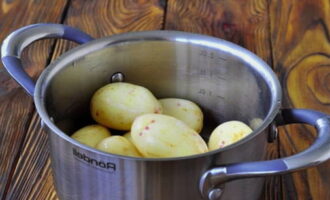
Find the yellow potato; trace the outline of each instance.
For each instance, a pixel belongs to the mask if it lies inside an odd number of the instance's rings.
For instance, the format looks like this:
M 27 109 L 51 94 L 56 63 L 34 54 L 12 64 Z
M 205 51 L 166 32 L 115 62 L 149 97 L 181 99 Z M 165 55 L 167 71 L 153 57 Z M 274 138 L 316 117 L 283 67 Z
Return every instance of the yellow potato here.
M 189 127 L 183 122 L 173 117 L 165 115 L 157 114 L 146 114 L 136 118 L 133 123 L 131 131 L 133 142 L 141 154 L 145 157 L 152 158 L 175 157 L 188 156 L 190 155 L 203 153 L 209 151 L 206 144 L 199 134 Z
M 203 114 L 200 108 L 193 102 L 184 99 L 170 98 L 166 98 L 164 99 L 160 99 L 159 102 L 161 103 L 163 110 L 163 114 L 172 116 L 184 122 L 198 133 L 202 130 L 203 124 Z
M 130 141 L 130 142 L 134 142 L 132 140 L 131 132 L 128 132 L 124 134 L 123 137 L 124 137 Z
M 135 118 L 140 115 L 147 113 L 162 113 L 162 108 L 159 102 L 149 90 L 143 87 L 128 83 L 117 82 L 119 83 L 112 83 L 105 86 L 96 91 L 91 100 L 91 113 L 94 120 L 103 125 L 113 129 L 122 130 L 130 130 L 132 124 Z
M 248 135 L 252 132 L 251 128 L 244 123 L 239 121 L 229 121 L 219 125 L 211 134 L 208 144 L 209 151 L 219 149 L 234 143 L 242 139 Z
M 260 118 L 254 118 L 250 121 L 249 122 L 249 126 L 254 130 L 255 130 L 261 126 L 263 122 L 264 121 Z
M 133 144 L 123 136 L 111 136 L 109 137 L 108 137 L 99 142 L 96 146 L 96 148 L 102 151 L 109 153 L 121 155 L 135 157 L 142 157 L 141 155 Z
M 82 143 L 91 147 L 95 147 L 98 142 L 107 137 L 111 136 L 111 135 L 110 131 L 106 128 L 100 125 L 90 125 L 82 128 L 72 134 L 71 137 L 76 140 Z

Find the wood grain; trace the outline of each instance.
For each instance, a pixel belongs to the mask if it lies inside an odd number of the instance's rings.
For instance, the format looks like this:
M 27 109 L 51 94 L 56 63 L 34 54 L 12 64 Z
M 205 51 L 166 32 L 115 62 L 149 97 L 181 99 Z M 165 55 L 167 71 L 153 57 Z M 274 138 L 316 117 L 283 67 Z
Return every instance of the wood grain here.
M 111 0 L 97 1 L 75 0 L 59 0 L 55 1 L 39 0 L 30 1 L 22 0 L 2 0 L 0 6 L 0 40 L 4 39 L 10 32 L 24 25 L 40 22 L 63 22 L 72 26 L 77 27 L 97 38 L 123 32 L 158 29 L 180 30 L 210 35 L 232 41 L 253 51 L 271 65 L 279 76 L 282 85 L 284 89 L 284 107 L 310 108 L 323 111 L 330 114 L 330 30 L 330 4 L 329 0 L 216 0 Z M 40 127 L 40 120 L 34 110 L 32 100 L 5 72 L 1 65 L 0 73 L 0 199 L 34 199 L 57 199 L 54 189 L 51 173 L 47 143 L 47 136 Z M 301 199 L 330 200 L 330 161 L 317 167 L 305 171 L 283 176 L 282 179 L 275 177 L 267 179 L 264 193 L 261 199 L 280 199 L 288 200 Z M 291 125 L 280 129 L 280 140 L 273 144 L 269 144 L 268 158 L 291 155 L 306 148 L 312 143 L 316 133 L 311 126 Z M 23 59 L 25 68 L 32 77 L 36 78 L 48 61 L 54 59 L 75 45 L 62 40 L 48 40 L 33 44 L 24 52 Z
M 0 165 L 0 199 L 5 197 L 10 181 L 10 177 L 12 173 L 18 157 L 20 153 L 20 148 L 31 119 L 33 108 L 32 98 L 27 95 L 9 76 L 1 64 L 0 69 L 0 114 Z M 12 31 L 21 27 L 22 26 L 42 21 L 45 22 L 59 22 L 61 18 L 61 14 L 67 1 L 63 0 L 49 2 L 44 0 L 36 1 L 16 0 L 14 1 L 1 1 L 0 8 L 0 30 L 1 28 L 0 37 L 1 41 Z M 50 51 L 50 47 L 53 41 L 48 41 L 40 43 L 39 42 L 29 47 L 22 57 L 25 69 L 31 76 L 36 77 L 41 70 L 45 65 Z M 47 6 L 50 6 L 54 9 L 48 9 Z
M 266 0 L 214 0 L 210 1 L 196 0 L 182 0 L 178 1 L 174 0 L 169 0 L 168 3 L 167 13 L 165 29 L 172 30 L 180 30 L 184 31 L 204 34 L 222 38 L 240 45 L 250 50 L 258 55 L 270 64 L 271 64 L 271 57 L 269 31 L 268 4 Z
M 329 33 L 330 23 L 330 2 L 327 0 L 317 0 L 313 1 L 305 0 L 300 1 L 286 0 L 276 0 L 271 2 L 270 8 L 273 57 L 275 69 L 279 76 L 284 92 L 284 107 L 307 108 L 323 111 L 330 114 L 330 89 L 329 85 L 330 81 L 330 37 Z M 282 199 L 330 199 L 330 192 L 328 189 L 330 186 L 330 161 L 315 168 L 293 174 L 283 176 L 283 193 Z M 280 138 L 280 144 L 281 156 L 286 156 L 294 154 L 308 147 L 314 140 L 316 133 L 311 127 L 299 125 L 292 125 L 281 129 Z
M 18 162 L 12 177 L 11 187 L 10 187 L 7 195 L 7 199 L 47 199 L 44 197 L 54 196 L 53 188 L 53 184 L 49 180 L 50 176 L 49 153 L 47 139 L 47 134 L 40 129 L 40 120 L 37 114 L 38 113 L 34 113 L 22 147 Z M 51 188 L 51 190 L 45 190 L 45 188 Z
M 64 23 L 82 30 L 96 38 L 123 32 L 134 31 L 161 29 L 163 21 L 164 9 L 161 2 L 157 1 L 134 1 L 130 0 L 120 1 L 94 1 L 72 0 L 69 5 L 68 13 L 65 16 Z M 15 171 L 12 176 L 12 182 L 8 191 L 7 199 L 21 199 L 42 200 L 57 199 L 54 188 L 49 163 L 49 153 L 47 143 L 47 136 L 42 130 L 40 126 L 40 119 L 35 112 L 33 118 L 29 126 L 22 148 Z M 53 60 L 76 44 L 62 40 L 57 40 L 50 59 Z
M 174 0 L 169 0 L 166 16 L 165 29 L 176 30 L 205 34 L 225 39 L 240 45 L 250 50 L 256 54 L 271 65 L 272 63 L 272 58 L 270 42 L 270 36 L 269 32 L 270 28 L 268 0 L 234 0 L 230 1 L 222 0 L 212 1 L 192 0 L 182 0 L 178 1 Z M 279 199 L 280 193 L 280 180 L 278 176 L 266 178 L 265 189 L 260 199 Z M 267 158 L 270 159 L 279 157 L 278 150 L 278 143 L 269 144 L 267 151 Z

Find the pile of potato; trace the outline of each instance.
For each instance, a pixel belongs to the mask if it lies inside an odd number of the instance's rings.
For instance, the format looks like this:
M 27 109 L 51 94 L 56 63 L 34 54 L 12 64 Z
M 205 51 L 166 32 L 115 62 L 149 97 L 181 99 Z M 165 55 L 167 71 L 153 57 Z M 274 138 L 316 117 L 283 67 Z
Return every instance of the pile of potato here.
M 230 121 L 219 125 L 212 133 L 207 145 L 200 135 L 203 125 L 203 114 L 200 108 L 194 103 L 188 100 L 173 98 L 157 99 L 148 89 L 134 84 L 120 82 L 108 84 L 96 91 L 91 100 L 90 109 L 92 117 L 98 124 L 84 127 L 73 133 L 71 137 L 84 144 L 108 153 L 116 154 L 135 157 L 158 158 L 187 156 L 202 153 L 224 147 L 238 141 L 252 132 L 251 128 L 242 122 L 238 121 Z M 109 129 L 128 131 L 122 136 L 112 135 Z

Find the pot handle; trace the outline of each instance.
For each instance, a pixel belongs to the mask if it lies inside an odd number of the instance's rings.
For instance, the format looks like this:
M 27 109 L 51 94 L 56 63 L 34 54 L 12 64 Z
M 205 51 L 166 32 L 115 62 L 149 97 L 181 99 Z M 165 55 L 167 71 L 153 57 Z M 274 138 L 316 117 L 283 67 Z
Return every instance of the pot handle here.
M 80 44 L 88 42 L 94 39 L 85 33 L 79 30 L 65 25 L 59 24 L 40 24 L 35 24 L 26 26 L 19 29 L 11 33 L 3 42 L 1 49 L 1 56 L 2 62 L 5 68 L 8 72 L 27 92 L 29 94 L 33 96 L 35 87 L 35 83 L 29 75 L 24 71 L 20 57 L 22 52 L 25 47 L 34 42 L 40 39 L 49 38 L 60 38 L 69 40 Z
M 280 116 L 282 119 L 279 125 L 283 125 L 295 123 L 303 123 L 312 125 L 317 129 L 318 133 L 317 137 L 312 145 L 307 149 L 295 155 L 279 159 L 264 161 L 251 162 L 232 164 L 216 167 L 209 170 L 204 173 L 201 178 L 199 187 L 200 191 L 204 198 L 212 200 L 218 199 L 221 195 L 222 192 L 220 184 L 237 179 L 266 176 L 271 175 L 282 174 L 310 167 L 315 166 L 329 159 L 330 159 L 330 116 L 320 112 L 304 109 L 283 109 Z

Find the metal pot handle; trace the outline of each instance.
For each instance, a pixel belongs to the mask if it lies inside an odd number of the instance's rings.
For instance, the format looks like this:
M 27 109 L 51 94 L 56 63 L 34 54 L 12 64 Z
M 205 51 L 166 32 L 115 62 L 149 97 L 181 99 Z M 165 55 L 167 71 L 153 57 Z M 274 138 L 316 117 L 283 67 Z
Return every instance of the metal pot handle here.
M 29 94 L 33 97 L 35 87 L 35 83 L 28 74 L 24 71 L 20 57 L 22 52 L 24 48 L 33 42 L 41 39 L 48 38 L 60 38 L 69 40 L 80 44 L 88 42 L 94 39 L 85 33 L 79 30 L 65 25 L 59 24 L 33 24 L 21 28 L 11 33 L 3 42 L 1 49 L 1 56 L 2 62 L 5 68 L 8 72 L 27 92 Z
M 283 125 L 295 123 L 304 123 L 312 125 L 317 129 L 318 133 L 317 137 L 313 144 L 307 149 L 295 155 L 279 159 L 264 161 L 251 162 L 232 164 L 213 168 L 205 172 L 200 179 L 200 191 L 204 198 L 212 200 L 218 199 L 221 195 L 222 191 L 220 186 L 226 182 L 238 179 L 264 176 L 282 174 L 310 167 L 315 166 L 329 159 L 330 159 L 330 116 L 320 112 L 304 109 L 283 109 L 281 113 L 282 120 L 279 125 Z

